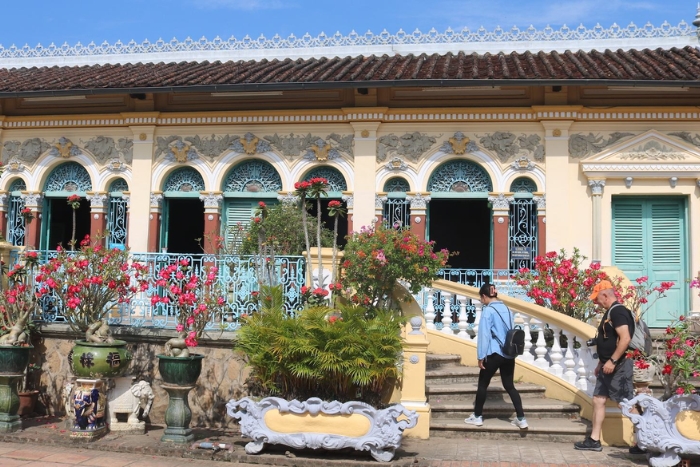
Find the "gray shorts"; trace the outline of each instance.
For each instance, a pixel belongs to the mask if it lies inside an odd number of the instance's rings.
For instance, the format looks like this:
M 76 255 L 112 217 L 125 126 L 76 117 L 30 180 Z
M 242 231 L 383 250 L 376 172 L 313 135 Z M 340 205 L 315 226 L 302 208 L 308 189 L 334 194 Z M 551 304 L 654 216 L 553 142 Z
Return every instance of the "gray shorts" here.
M 631 399 L 634 397 L 633 374 L 633 363 L 632 359 L 628 359 L 623 357 L 623 361 L 618 364 L 614 372 L 610 374 L 606 374 L 602 371 L 602 367 L 598 374 L 593 394 L 594 395 L 607 397 L 616 402 L 621 402 L 625 399 Z

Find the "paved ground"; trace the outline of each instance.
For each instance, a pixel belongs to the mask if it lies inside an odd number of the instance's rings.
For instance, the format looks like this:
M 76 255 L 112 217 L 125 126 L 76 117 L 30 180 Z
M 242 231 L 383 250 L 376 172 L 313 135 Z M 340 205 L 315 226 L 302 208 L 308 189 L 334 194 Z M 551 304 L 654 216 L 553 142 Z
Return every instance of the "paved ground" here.
M 71 439 L 61 419 L 52 418 L 25 419 L 25 431 L 0 435 L 0 467 L 64 467 L 69 466 L 128 467 L 221 467 L 225 465 L 251 466 L 257 464 L 292 467 L 298 466 L 325 467 L 375 467 L 382 465 L 397 467 L 496 467 L 555 466 L 624 466 L 647 465 L 645 456 L 630 456 L 624 448 L 605 448 L 601 453 L 576 451 L 570 443 L 535 442 L 521 439 L 481 440 L 462 438 L 432 438 L 428 440 L 406 439 L 392 463 L 380 464 L 372 460 L 369 454 L 346 451 L 337 453 L 310 451 L 290 451 L 272 446 L 259 455 L 247 455 L 244 450 L 246 441 L 233 431 L 197 429 L 197 439 L 225 443 L 231 447 L 217 452 L 197 448 L 196 444 L 184 446 L 161 443 L 162 427 L 152 426 L 146 435 L 127 435 L 111 433 L 98 440 L 88 443 Z

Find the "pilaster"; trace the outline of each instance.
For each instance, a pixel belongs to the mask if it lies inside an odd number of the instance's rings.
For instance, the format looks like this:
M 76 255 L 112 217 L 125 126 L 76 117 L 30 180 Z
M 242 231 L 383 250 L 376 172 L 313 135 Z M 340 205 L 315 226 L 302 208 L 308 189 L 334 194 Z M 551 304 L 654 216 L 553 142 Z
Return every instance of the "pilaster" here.
M 159 247 L 160 239 L 160 231 L 162 207 L 163 196 L 162 192 L 157 191 L 157 192 L 150 193 L 149 200 L 149 212 L 148 216 L 149 222 L 147 239 L 148 237 L 147 251 L 152 252 L 157 252 Z
M 3 238 L 7 239 L 8 213 L 8 207 L 9 193 L 6 191 L 0 191 L 0 234 Z
M 509 269 L 509 224 L 510 204 L 513 200 L 513 193 L 489 193 L 489 201 L 492 205 L 493 227 L 493 269 Z
M 346 191 L 342 193 L 342 199 L 346 204 L 347 212 L 348 234 L 350 234 L 353 232 L 354 206 L 354 199 L 353 192 Z
M 153 233 L 150 224 L 147 232 L 142 222 L 149 218 L 151 202 L 151 187 L 154 147 L 154 138 L 155 126 L 130 126 L 133 136 L 133 143 L 132 180 L 130 184 L 130 219 L 127 238 L 131 249 L 135 251 L 156 251 L 156 248 L 151 249 L 154 241 L 151 237 Z
M 24 203 L 25 207 L 30 209 L 34 217 L 33 221 L 25 225 L 25 247 L 28 249 L 35 249 L 39 248 L 40 235 L 41 229 L 41 217 L 42 193 L 38 192 L 26 191 L 21 195 L 24 199 Z M 55 245 L 47 245 L 49 249 L 55 248 Z
M 374 219 L 377 224 L 381 224 L 383 221 L 384 206 L 388 198 L 386 192 L 380 192 L 375 195 L 375 212 Z
M 547 250 L 546 239 L 546 197 L 545 193 L 535 192 L 537 193 L 533 193 L 533 199 L 537 205 L 537 255 L 544 256 Z
M 592 262 L 596 262 L 600 263 L 602 256 L 602 200 L 603 190 L 605 186 L 605 179 L 589 179 L 588 184 L 591 188 L 592 202 Z
M 353 213 L 353 226 L 370 226 L 375 217 L 376 171 L 376 151 L 377 131 L 381 122 L 350 122 L 355 132 L 354 139 L 354 164 L 353 197 L 354 204 Z
M 217 254 L 219 242 L 217 240 L 220 234 L 221 226 L 221 206 L 223 199 L 223 192 L 218 191 L 216 192 L 200 192 L 200 199 L 204 204 L 204 231 L 203 246 L 205 254 Z
M 431 199 L 429 192 L 408 192 L 406 198 L 410 203 L 410 227 L 412 232 L 422 239 L 426 239 L 426 229 L 427 207 Z
M 86 192 L 86 198 L 90 203 L 91 210 L 90 213 L 91 217 L 90 228 L 90 236 L 93 240 L 100 236 L 104 236 L 106 231 L 106 218 L 108 195 L 106 192 Z

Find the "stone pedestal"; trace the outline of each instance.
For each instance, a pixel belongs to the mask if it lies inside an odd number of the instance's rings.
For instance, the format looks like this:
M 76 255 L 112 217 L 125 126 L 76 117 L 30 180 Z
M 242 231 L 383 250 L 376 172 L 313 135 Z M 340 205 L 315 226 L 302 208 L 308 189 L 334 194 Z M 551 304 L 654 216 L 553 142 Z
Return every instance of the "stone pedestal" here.
M 18 412 L 20 404 L 18 393 L 18 385 L 21 381 L 23 377 L 23 373 L 13 374 L 0 374 L 0 433 L 5 433 L 14 432 L 22 429 L 22 424 Z
M 162 442 L 184 443 L 191 443 L 194 439 L 194 435 L 189 425 L 191 421 L 192 415 L 188 400 L 188 395 L 190 391 L 195 386 L 184 386 L 168 384 L 163 384 L 161 387 L 169 394 L 169 401 L 165 416 L 166 428 L 161 439 Z
M 102 379 L 82 379 L 80 378 L 76 380 L 71 397 L 75 419 L 74 425 L 71 429 L 71 438 L 84 439 L 92 440 L 103 436 L 108 431 L 105 422 L 106 396 L 105 391 L 105 381 Z

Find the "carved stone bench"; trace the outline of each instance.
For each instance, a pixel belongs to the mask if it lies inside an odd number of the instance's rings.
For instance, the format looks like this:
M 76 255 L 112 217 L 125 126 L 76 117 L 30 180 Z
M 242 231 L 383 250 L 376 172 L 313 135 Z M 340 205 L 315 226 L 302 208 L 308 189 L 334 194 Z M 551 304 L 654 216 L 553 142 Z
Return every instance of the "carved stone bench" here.
M 245 447 L 246 452 L 250 454 L 260 453 L 265 443 L 285 445 L 297 449 L 309 448 L 334 450 L 348 448 L 364 451 L 369 450 L 373 458 L 379 461 L 387 462 L 393 459 L 396 449 L 400 446 L 404 430 L 416 426 L 418 415 L 399 404 L 380 410 L 361 402 L 325 402 L 317 398 L 311 398 L 304 402 L 295 400 L 289 401 L 274 397 L 269 397 L 256 402 L 249 398 L 228 401 L 227 406 L 228 415 L 240 421 L 241 434 L 252 439 Z
M 700 395 L 688 395 L 674 396 L 663 402 L 648 395 L 641 394 L 630 400 L 622 402 L 621 407 L 622 413 L 631 419 L 636 428 L 637 444 L 643 449 L 647 450 L 649 464 L 654 467 L 668 467 L 676 465 L 681 461 L 681 455 L 700 455 Z M 642 410 L 642 415 L 631 412 L 638 403 Z

